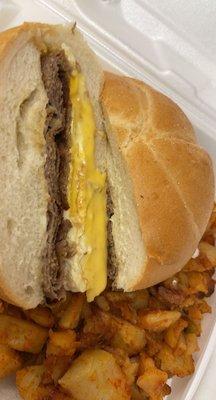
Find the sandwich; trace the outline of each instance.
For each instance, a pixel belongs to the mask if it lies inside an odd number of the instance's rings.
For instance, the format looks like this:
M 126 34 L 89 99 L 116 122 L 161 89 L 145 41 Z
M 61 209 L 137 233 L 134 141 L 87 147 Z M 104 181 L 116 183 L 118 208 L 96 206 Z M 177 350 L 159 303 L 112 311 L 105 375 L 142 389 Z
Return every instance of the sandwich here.
M 24 308 L 33 308 L 46 299 L 50 301 L 62 298 L 66 290 L 86 292 L 90 301 L 106 287 L 106 191 L 105 152 L 103 148 L 106 142 L 102 126 L 102 119 L 99 104 L 99 98 L 103 74 L 96 57 L 90 50 L 75 27 L 64 27 L 26 23 L 22 26 L 1 34 L 0 40 L 1 68 L 0 85 L 1 141 L 1 180 L 2 184 L 1 199 L 1 223 L 0 234 L 2 246 L 0 259 L 0 285 L 1 297 Z
M 27 23 L 21 26 L 0 34 L 0 132 L 1 136 L 0 157 L 1 184 L 0 199 L 0 297 L 10 303 L 28 309 L 64 298 L 66 292 L 85 292 L 90 303 L 109 285 L 114 289 L 128 292 L 149 287 L 177 273 L 193 255 L 204 232 L 213 208 L 214 196 L 214 178 L 212 162 L 207 152 L 198 145 L 192 125 L 178 106 L 165 96 L 143 83 L 133 79 L 103 72 L 95 55 L 88 47 L 76 27 Z

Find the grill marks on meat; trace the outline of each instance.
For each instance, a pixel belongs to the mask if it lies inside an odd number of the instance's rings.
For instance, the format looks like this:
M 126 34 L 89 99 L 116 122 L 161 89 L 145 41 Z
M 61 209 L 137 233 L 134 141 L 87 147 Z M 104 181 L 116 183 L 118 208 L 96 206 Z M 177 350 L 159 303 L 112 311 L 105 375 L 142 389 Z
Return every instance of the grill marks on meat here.
M 45 175 L 47 183 L 49 195 L 49 200 L 47 214 L 48 218 L 47 233 L 47 244 L 43 256 L 43 260 L 44 268 L 43 272 L 44 278 L 44 291 L 47 299 L 52 300 L 61 298 L 64 294 L 63 283 L 64 278 L 63 261 L 73 253 L 74 249 L 70 249 L 66 239 L 67 234 L 71 227 L 70 222 L 63 220 L 63 211 L 68 209 L 67 196 L 67 186 L 70 156 L 69 147 L 70 112 L 71 108 L 69 94 L 69 80 L 70 68 L 68 64 L 63 51 L 45 54 L 41 58 L 41 63 L 42 77 L 48 98 L 46 123 L 44 133 L 46 144 L 46 152 Z

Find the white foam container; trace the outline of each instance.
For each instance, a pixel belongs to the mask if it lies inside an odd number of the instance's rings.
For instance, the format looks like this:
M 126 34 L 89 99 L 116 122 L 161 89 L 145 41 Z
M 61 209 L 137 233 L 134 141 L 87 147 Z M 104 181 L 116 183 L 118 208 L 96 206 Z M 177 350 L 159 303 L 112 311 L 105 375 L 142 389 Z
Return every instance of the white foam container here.
M 105 68 L 136 77 L 142 79 L 169 96 L 180 105 L 193 123 L 200 143 L 207 149 L 214 159 L 216 159 L 216 45 L 215 37 L 216 33 L 215 17 L 216 13 L 216 0 L 201 1 L 195 0 L 59 0 L 0 0 L 0 31 L 27 21 L 36 21 L 52 23 L 61 23 L 77 21 L 79 27 L 84 34 L 91 47 L 97 52 Z M 172 380 L 172 394 L 168 400 L 192 400 L 206 368 L 216 342 L 216 293 L 210 298 L 209 302 L 213 307 L 213 314 L 205 316 L 203 326 L 203 333 L 199 342 L 201 351 L 196 355 L 196 372 L 189 378 Z M 19 400 L 14 384 L 11 380 L 7 380 L 0 384 L 0 400 Z

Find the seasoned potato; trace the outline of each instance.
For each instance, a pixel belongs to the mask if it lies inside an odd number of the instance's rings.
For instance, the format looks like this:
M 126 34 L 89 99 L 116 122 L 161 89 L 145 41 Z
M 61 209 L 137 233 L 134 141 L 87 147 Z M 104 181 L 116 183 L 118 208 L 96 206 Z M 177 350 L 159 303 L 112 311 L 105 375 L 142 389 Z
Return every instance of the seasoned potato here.
M 210 305 L 203 299 L 199 300 L 197 300 L 196 304 L 202 314 L 207 313 L 211 313 L 212 311 L 212 309 Z
M 130 358 L 129 358 L 126 352 L 120 349 L 116 349 L 112 348 L 108 347 L 110 348 L 107 348 L 107 351 L 113 354 L 118 364 L 122 370 L 125 375 L 128 384 L 132 385 L 135 381 L 137 376 L 139 364 L 138 361 L 138 357 Z
M 67 331 L 59 331 L 55 332 L 51 331 L 49 333 L 49 339 L 47 347 L 47 353 L 46 351 L 47 356 L 51 355 L 60 356 L 71 356 L 75 353 L 77 346 L 76 338 L 76 334 L 75 331 L 69 330 L 65 330 Z
M 178 375 L 176 376 L 183 377 L 192 374 L 194 371 L 194 364 L 192 356 L 185 353 L 181 355 L 175 356 L 172 349 L 169 346 L 165 345 L 163 347 L 158 354 L 157 357 L 160 362 L 161 366 L 160 367 L 162 370 L 166 372 L 170 375 Z
M 25 368 L 17 372 L 16 377 L 16 381 L 17 387 L 22 398 L 26 400 L 40 400 L 41 390 L 41 388 L 39 388 L 44 370 L 44 366 L 40 365 L 41 366 L 34 366 Z
M 148 398 L 144 392 L 136 385 L 132 385 L 131 392 L 131 400 L 148 400 Z
M 136 324 L 137 322 L 137 312 L 134 308 L 131 303 L 121 302 L 117 303 L 113 307 L 117 312 L 122 319 L 127 321 L 133 324 Z
M 181 333 L 178 339 L 178 341 L 176 347 L 174 351 L 174 354 L 177 358 L 177 356 L 181 356 L 186 351 L 187 347 L 187 346 L 184 334 L 182 333 Z
M 100 311 L 98 314 L 101 322 L 113 333 L 111 337 L 110 342 L 111 346 L 116 347 L 114 348 L 119 348 L 125 351 L 130 355 L 136 354 L 142 350 L 146 343 L 144 330 L 122 319 L 113 316 L 107 313 Z
M 197 340 L 197 336 L 193 333 L 189 333 L 184 335 L 186 336 L 185 337 L 187 348 L 186 350 L 187 354 L 191 355 L 196 352 L 199 351 L 198 341 Z
M 133 306 L 136 310 L 139 310 L 148 307 L 149 295 L 149 293 L 147 289 L 145 289 L 143 290 L 137 291 L 129 293 L 128 294 L 128 295 L 132 302 Z
M 171 387 L 167 384 L 166 383 L 163 387 L 162 392 L 163 397 L 168 396 L 171 394 Z
M 116 332 L 114 336 L 111 340 L 111 345 L 114 347 L 119 348 L 124 350 L 130 355 L 136 354 L 141 351 L 144 347 L 146 343 L 144 330 L 141 329 L 125 321 L 118 320 L 117 322 L 116 320 Z
M 109 303 L 104 295 L 99 295 L 101 296 L 97 296 L 95 300 L 97 304 L 100 309 L 106 312 L 110 311 L 110 307 Z
M 52 328 L 54 324 L 54 318 L 50 309 L 40 306 L 37 307 L 37 308 L 24 311 L 25 315 L 39 325 L 46 328 Z
M 192 356 L 198 349 L 198 337 L 201 333 L 201 323 L 204 313 L 211 312 L 211 308 L 204 299 L 213 293 L 215 285 L 213 275 L 216 264 L 216 250 L 214 237 L 216 233 L 216 207 L 199 247 L 200 254 L 197 258 L 189 260 L 182 270 L 172 277 L 159 284 L 140 291 L 128 293 L 107 289 L 91 303 L 87 303 L 85 294 L 67 293 L 65 299 L 50 304 L 45 307 L 40 306 L 35 309 L 26 311 L 0 300 L 0 379 L 24 365 L 26 367 L 17 373 L 17 385 L 23 400 L 162 400 L 170 394 L 171 388 L 166 384 L 167 378 L 175 375 L 182 377 L 192 374 L 194 370 L 194 362 Z M 23 351 L 21 355 L 16 350 Z
M 196 259 L 191 258 L 188 262 L 184 267 L 183 270 L 186 271 L 195 271 L 202 272 L 206 270 L 205 266 L 200 261 Z M 210 267 L 211 269 L 211 266 Z
M 0 345 L 0 379 L 4 378 L 12 373 L 16 372 L 16 371 L 22 367 L 22 359 L 20 354 L 14 350 L 5 345 Z
M 122 370 L 125 375 L 127 379 L 127 383 L 130 385 L 132 385 L 135 381 L 137 375 L 138 369 L 138 362 L 134 360 L 133 362 L 131 359 L 128 359 L 122 366 Z
M 212 245 L 207 242 L 203 241 L 201 241 L 199 245 L 199 248 L 201 255 L 205 255 L 210 262 L 212 266 L 216 266 L 216 247 Z
M 188 322 L 180 318 L 180 319 L 166 330 L 164 338 L 166 343 L 172 348 L 174 349 L 177 345 L 178 341 L 182 331 L 188 326 Z
M 197 336 L 200 336 L 202 331 L 201 328 L 201 321 L 199 320 L 188 320 L 188 327 L 186 329 L 186 333 L 193 333 Z
M 128 301 L 129 295 L 128 297 L 129 293 L 118 291 L 114 292 L 116 291 L 113 291 L 105 293 L 105 295 L 108 301 L 115 304 L 115 303 L 124 301 Z
M 139 362 L 138 375 L 142 375 L 147 369 L 151 369 L 155 367 L 155 365 L 154 361 L 152 357 L 148 357 L 145 353 L 141 353 L 139 358 Z
M 209 291 L 209 284 L 210 278 L 208 273 L 203 273 L 195 271 L 191 271 L 187 273 L 190 292 L 190 293 L 194 294 L 193 293 L 201 292 L 207 295 Z
M 156 398 L 156 396 L 161 396 L 162 399 L 163 388 L 168 378 L 168 376 L 166 372 L 160 370 L 155 367 L 154 368 L 146 370 L 143 375 L 140 376 L 137 381 L 137 385 L 151 398 Z
M 56 301 L 46 306 L 51 310 L 53 317 L 54 315 L 55 320 L 59 320 L 66 309 L 70 301 L 72 294 L 73 293 L 67 292 L 65 297 L 62 299 L 56 302 Z
M 58 323 L 61 329 L 72 329 L 76 328 L 79 322 L 81 315 L 83 306 L 85 301 L 85 297 L 83 293 L 79 293 L 77 294 L 71 294 L 70 299 L 65 310 L 64 310 Z
M 73 362 L 71 367 L 59 382 L 63 389 L 70 394 L 77 400 L 130 400 L 130 393 L 127 385 L 125 376 L 122 372 L 121 368 L 118 365 L 113 355 L 101 349 L 87 350 L 83 353 Z
M 28 367 L 17 372 L 16 377 L 16 381 L 17 387 L 21 397 L 25 400 L 73 400 L 72 398 L 59 390 L 59 388 L 53 385 L 49 385 L 45 386 L 41 384 L 42 378 L 44 371 L 44 366 L 40 365 L 41 366 L 36 366 Z
M 168 378 L 168 377 L 167 373 L 156 368 L 155 364 L 152 358 L 146 357 L 146 355 L 142 354 L 140 358 L 139 373 L 140 375 L 137 381 L 137 385 L 144 391 L 146 395 L 150 396 L 150 399 L 154 399 L 158 397 L 158 396 L 162 396 L 162 391 L 165 384 Z
M 16 350 L 33 353 L 39 353 L 44 345 L 48 336 L 48 330 L 37 325 L 31 322 L 23 320 L 10 316 L 0 314 L 0 344 L 4 344 Z
M 71 357 L 67 356 L 61 356 L 61 357 L 52 355 L 47 357 L 44 363 L 45 369 L 42 380 L 43 385 L 52 384 L 57 384 L 59 379 L 66 373 L 70 366 L 71 362 Z
M 155 356 L 160 350 L 163 344 L 162 337 L 161 339 L 160 334 L 148 331 L 146 333 L 146 337 L 147 343 L 145 349 L 146 353 L 151 357 Z
M 154 311 L 144 312 L 145 313 L 140 312 L 138 316 L 138 324 L 141 328 L 157 332 L 163 331 L 176 322 L 181 316 L 180 312 L 176 311 L 175 311 L 156 310 L 158 311 Z
M 187 309 L 187 313 L 188 317 L 192 320 L 201 320 L 202 318 L 202 314 L 200 310 L 197 306 L 196 304 L 193 305 L 188 307 Z

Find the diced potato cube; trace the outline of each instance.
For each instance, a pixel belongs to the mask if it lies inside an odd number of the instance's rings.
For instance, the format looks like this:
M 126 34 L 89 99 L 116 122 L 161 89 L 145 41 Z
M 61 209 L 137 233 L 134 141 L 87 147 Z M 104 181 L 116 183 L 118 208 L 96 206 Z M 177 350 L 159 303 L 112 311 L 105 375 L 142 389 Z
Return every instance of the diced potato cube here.
M 54 324 L 54 318 L 50 309 L 40 306 L 37 307 L 37 308 L 24 311 L 25 315 L 39 325 L 46 328 L 52 328 Z
M 95 300 L 99 308 L 104 311 L 107 312 L 110 310 L 110 306 L 109 303 L 104 295 L 101 295 L 97 297 L 96 298 Z
M 48 397 L 48 400 L 73 400 L 73 399 L 71 396 L 67 396 L 65 393 L 61 392 L 57 389 L 56 389 L 52 392 L 51 393 L 51 397 Z M 46 400 L 41 398 L 39 399 L 37 400 Z
M 163 398 L 170 395 L 171 393 L 171 387 L 167 384 L 166 383 L 163 387 L 162 392 L 162 396 Z
M 163 338 L 158 337 L 158 335 L 157 333 L 153 335 L 153 333 L 152 331 L 146 332 L 146 337 L 147 343 L 145 349 L 146 353 L 151 357 L 155 356 L 159 351 L 161 348 L 163 344 Z
M 80 293 L 76 294 L 72 294 L 65 310 L 64 310 L 58 323 L 60 328 L 65 329 L 72 329 L 76 328 L 79 322 L 81 316 L 82 310 L 85 300 L 85 295 Z
M 44 363 L 45 369 L 43 376 L 42 382 L 44 385 L 51 384 L 57 384 L 59 379 L 64 375 L 69 368 L 71 363 L 71 357 L 67 356 L 61 357 L 52 355 L 47 357 Z
M 98 314 L 99 319 L 103 326 L 106 327 L 108 331 L 112 333 L 110 340 L 111 346 L 124 350 L 127 354 L 132 355 L 137 353 L 142 350 L 146 343 L 144 330 L 139 327 L 132 324 L 122 319 L 113 316 L 105 312 L 99 311 Z
M 187 348 L 186 350 L 187 354 L 191 355 L 199 350 L 198 342 L 196 334 L 192 333 L 187 333 L 185 336 L 185 337 Z
M 134 383 L 137 376 L 138 370 L 139 365 L 137 357 L 131 358 L 128 357 L 127 353 L 126 353 L 122 350 L 118 348 L 118 349 L 109 348 L 108 352 L 111 352 L 114 356 L 117 362 L 117 363 L 120 367 L 125 375 L 128 384 L 131 385 Z
M 134 384 L 133 386 L 132 384 L 131 391 L 131 400 L 148 400 L 147 396 L 145 394 L 138 386 Z
M 22 398 L 26 400 L 39 400 L 39 396 L 38 389 L 41 382 L 42 376 L 44 372 L 44 366 L 40 365 L 41 366 L 33 366 L 25 368 L 17 372 L 16 377 L 16 381 L 17 387 Z
M 4 345 L 0 345 L 0 379 L 4 378 L 9 375 L 15 372 L 22 367 L 22 359 L 20 354 L 14 350 L 9 348 L 9 347 Z
M 130 400 L 130 392 L 126 382 L 125 376 L 116 361 L 113 355 L 101 349 L 87 350 L 82 354 L 73 362 L 71 367 L 59 382 L 63 389 L 71 395 L 77 400 Z
M 139 310 L 147 307 L 148 305 L 149 297 L 149 293 L 147 289 L 145 289 L 143 290 L 137 291 L 128 293 L 129 298 L 132 300 L 133 307 L 137 310 Z
M 197 336 L 200 336 L 202 331 L 201 328 L 201 321 L 199 320 L 188 320 L 188 326 L 186 330 L 186 333 L 193 333 Z
M 202 272 L 206 269 L 205 267 L 199 260 L 191 258 L 188 262 L 184 267 L 183 270 L 186 271 L 195 271 Z
M 111 345 L 114 347 L 120 348 L 124 350 L 130 355 L 136 354 L 140 352 L 144 347 L 146 343 L 145 334 L 144 330 L 143 330 L 138 327 L 133 325 L 126 321 L 116 319 L 116 332 L 114 336 L 111 341 Z
M 212 267 L 214 266 L 215 268 L 216 264 L 216 247 L 212 245 L 207 242 L 201 241 L 199 245 L 199 248 L 201 255 L 205 255 L 208 259 L 212 265 Z
M 146 369 L 150 369 L 155 367 L 155 364 L 153 358 L 149 357 L 144 353 L 141 353 L 140 355 L 139 362 L 138 375 L 143 375 L 146 370 Z
M 49 339 L 47 347 L 47 353 L 46 351 L 47 356 L 51 355 L 60 356 L 71 356 L 75 353 L 77 346 L 76 338 L 76 334 L 75 331 L 69 330 L 65 330 L 67 331 L 59 331 L 55 332 L 51 331 L 49 333 Z
M 207 273 L 203 273 L 195 271 L 192 271 L 187 273 L 188 277 L 188 281 L 191 294 L 192 293 L 196 293 L 201 292 L 205 294 L 208 294 L 209 288 L 209 274 Z
M 139 362 L 135 361 L 134 362 L 129 359 L 128 360 L 122 367 L 122 370 L 125 375 L 127 379 L 127 383 L 130 385 L 132 385 L 135 381 L 138 371 L 138 363 Z
M 158 311 L 154 311 L 144 312 L 145 313 L 140 312 L 138 318 L 138 324 L 141 328 L 157 332 L 163 331 L 176 322 L 181 316 L 180 312 L 176 311 L 175 311 L 156 310 Z
M 48 336 L 48 330 L 37 325 L 29 321 L 22 320 L 18 318 L 1 314 L 0 315 L 0 344 L 4 344 L 16 350 L 38 354 L 41 350 L 45 343 Z
M 133 324 L 133 325 L 137 323 L 137 312 L 134 308 L 130 303 L 122 302 L 118 302 L 120 303 L 116 303 L 115 306 L 113 304 L 113 308 L 114 308 L 119 311 L 120 311 L 120 315 L 122 319 L 127 321 Z
M 46 386 L 42 385 L 42 377 L 44 373 L 44 366 L 40 365 L 41 366 L 34 366 L 28 367 L 17 372 L 16 377 L 16 381 L 17 387 L 21 397 L 25 400 L 72 400 L 72 398 L 61 392 L 58 388 L 53 385 L 48 385 Z
M 174 355 L 177 357 L 181 355 L 186 351 L 187 347 L 187 346 L 184 334 L 182 333 L 181 333 L 178 340 L 177 345 L 174 351 Z
M 163 390 L 164 385 L 165 385 L 168 378 L 168 376 L 166 372 L 160 370 L 155 367 L 148 369 L 144 372 L 144 374 L 139 377 L 137 381 L 137 385 L 151 398 L 156 398 L 156 396 L 162 396 Z
M 181 332 L 188 326 L 188 322 L 180 318 L 176 323 L 169 327 L 165 333 L 165 334 L 164 338 L 166 343 L 172 348 L 174 349 L 177 345 Z
M 197 306 L 202 314 L 207 313 L 211 313 L 212 311 L 212 309 L 210 305 L 203 299 L 199 300 L 198 301 Z
M 188 307 L 187 310 L 188 317 L 192 320 L 201 320 L 202 318 L 202 314 L 200 310 L 196 304 L 193 305 Z
M 192 356 L 185 353 L 176 357 L 172 350 L 169 346 L 165 345 L 163 347 L 158 354 L 157 357 L 161 364 L 160 368 L 171 376 L 176 375 L 180 377 L 183 377 L 192 374 L 194 371 L 194 364 Z
M 59 320 L 66 309 L 70 301 L 72 294 L 73 293 L 67 292 L 65 297 L 60 300 L 56 302 L 51 303 L 47 306 L 51 311 L 55 319 L 55 320 Z
M 112 291 L 110 292 L 105 293 L 106 298 L 107 298 L 109 302 L 110 300 L 110 302 L 115 304 L 115 303 L 124 301 L 128 301 L 128 293 L 119 291 Z

